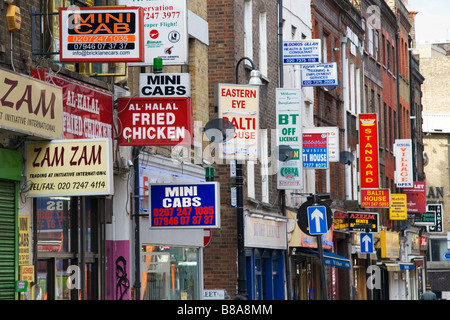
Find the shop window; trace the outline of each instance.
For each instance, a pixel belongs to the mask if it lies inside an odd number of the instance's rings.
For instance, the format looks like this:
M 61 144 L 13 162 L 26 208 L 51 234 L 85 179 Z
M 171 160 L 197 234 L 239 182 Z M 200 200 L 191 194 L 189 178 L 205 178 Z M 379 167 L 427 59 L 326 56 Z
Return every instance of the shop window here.
M 144 245 L 142 249 L 142 300 L 196 300 L 200 299 L 199 276 L 199 248 L 184 247 L 164 246 Z

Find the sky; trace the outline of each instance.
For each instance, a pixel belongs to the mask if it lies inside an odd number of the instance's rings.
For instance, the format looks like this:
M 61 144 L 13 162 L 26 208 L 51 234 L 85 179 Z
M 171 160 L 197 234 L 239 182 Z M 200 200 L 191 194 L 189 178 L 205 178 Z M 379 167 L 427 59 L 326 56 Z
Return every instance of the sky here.
M 416 42 L 419 43 L 434 42 L 444 40 L 450 40 L 450 0 L 408 0 L 408 4 L 413 10 L 418 12 L 415 19 L 416 33 Z

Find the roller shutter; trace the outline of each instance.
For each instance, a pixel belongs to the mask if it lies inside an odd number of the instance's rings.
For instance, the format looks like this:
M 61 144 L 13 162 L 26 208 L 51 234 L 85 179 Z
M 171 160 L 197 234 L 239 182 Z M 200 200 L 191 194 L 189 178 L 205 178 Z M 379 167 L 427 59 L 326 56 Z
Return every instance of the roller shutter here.
M 15 182 L 11 181 L 0 180 L 0 300 L 15 300 L 15 295 L 16 265 L 17 261 L 16 257 L 17 253 L 16 247 L 17 241 L 17 234 L 16 221 L 17 217 L 16 210 L 16 186 Z

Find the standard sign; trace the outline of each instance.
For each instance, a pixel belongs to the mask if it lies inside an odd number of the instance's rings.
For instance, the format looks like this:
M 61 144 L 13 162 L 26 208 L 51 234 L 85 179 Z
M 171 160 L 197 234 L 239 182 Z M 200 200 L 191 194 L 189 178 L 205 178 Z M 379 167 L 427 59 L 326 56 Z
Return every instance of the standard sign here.
M 148 73 L 141 73 L 139 79 L 139 86 L 140 84 L 139 93 L 139 97 L 190 97 L 191 90 L 190 83 L 190 73 L 178 73 L 174 74 L 164 73 L 160 74 Z
M 149 207 L 150 228 L 220 228 L 220 206 L 219 185 L 216 181 L 196 184 L 149 184 L 150 208 Z
M 331 63 L 301 65 L 301 87 L 322 86 L 338 86 L 337 65 L 336 61 Z
M 190 98 L 178 98 L 118 98 L 118 114 L 121 125 L 118 141 L 120 145 L 167 145 L 190 144 L 192 136 L 192 117 L 191 102 Z
M 300 64 L 309 63 L 321 63 L 321 41 L 318 39 L 307 39 L 309 40 L 287 41 L 283 42 L 283 63 L 286 65 Z
M 124 62 L 138 62 L 144 60 L 143 33 L 143 8 L 131 7 L 127 8 L 121 7 L 76 7 L 76 9 L 70 8 L 60 8 L 59 13 L 60 35 L 60 60 L 67 62 L 89 62 L 93 61 L 97 62 L 101 61 L 109 62 L 113 61 Z
M 112 149 L 110 139 L 78 139 L 76 140 L 54 140 L 50 142 L 30 142 L 26 144 L 27 158 L 27 182 L 29 189 L 27 194 L 29 197 L 64 196 L 80 196 L 109 195 L 113 194 L 113 182 Z

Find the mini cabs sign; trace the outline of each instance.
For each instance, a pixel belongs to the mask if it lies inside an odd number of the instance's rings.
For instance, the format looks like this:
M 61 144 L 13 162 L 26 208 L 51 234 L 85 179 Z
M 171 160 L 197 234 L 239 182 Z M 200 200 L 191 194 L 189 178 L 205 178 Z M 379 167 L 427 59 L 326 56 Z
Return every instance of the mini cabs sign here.
M 144 39 L 143 28 L 143 8 L 135 7 L 80 7 L 59 8 L 60 36 L 60 61 L 65 62 L 110 62 L 114 61 L 127 62 L 140 62 L 144 60 L 144 47 L 143 43 Z

